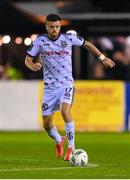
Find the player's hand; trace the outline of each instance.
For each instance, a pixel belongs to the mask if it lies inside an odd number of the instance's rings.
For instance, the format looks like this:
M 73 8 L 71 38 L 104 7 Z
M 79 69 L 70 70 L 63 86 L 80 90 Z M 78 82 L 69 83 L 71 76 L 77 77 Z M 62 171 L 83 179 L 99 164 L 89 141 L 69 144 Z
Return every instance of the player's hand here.
M 113 68 L 115 65 L 114 61 L 113 61 L 110 59 L 106 57 L 105 58 L 102 62 L 104 66 L 105 65 L 107 67 Z
M 42 65 L 38 62 L 37 62 L 33 64 L 33 71 L 35 71 L 35 72 L 40 70 L 42 67 Z

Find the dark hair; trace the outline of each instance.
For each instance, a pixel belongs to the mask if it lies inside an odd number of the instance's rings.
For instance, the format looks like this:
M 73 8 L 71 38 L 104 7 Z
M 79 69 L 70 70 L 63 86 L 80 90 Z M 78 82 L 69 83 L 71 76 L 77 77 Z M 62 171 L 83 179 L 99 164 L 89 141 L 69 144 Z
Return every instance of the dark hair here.
M 46 18 L 45 22 L 46 21 L 50 21 L 54 22 L 57 21 L 61 21 L 61 17 L 59 15 L 55 14 L 49 14 Z

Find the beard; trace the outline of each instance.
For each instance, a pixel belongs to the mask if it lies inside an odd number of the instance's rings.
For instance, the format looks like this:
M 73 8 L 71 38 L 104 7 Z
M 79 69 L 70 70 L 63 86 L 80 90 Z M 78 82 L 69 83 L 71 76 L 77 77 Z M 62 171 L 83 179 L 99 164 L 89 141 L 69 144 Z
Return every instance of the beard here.
M 53 39 L 55 39 L 59 36 L 60 32 L 56 33 L 58 32 L 51 32 L 53 33 L 48 33 L 49 37 Z

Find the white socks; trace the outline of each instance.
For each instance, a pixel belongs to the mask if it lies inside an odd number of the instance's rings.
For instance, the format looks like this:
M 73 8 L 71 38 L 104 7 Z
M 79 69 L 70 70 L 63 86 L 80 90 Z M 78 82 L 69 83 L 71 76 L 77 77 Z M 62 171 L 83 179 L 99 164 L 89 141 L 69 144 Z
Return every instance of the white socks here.
M 74 127 L 74 121 L 70 121 L 72 122 L 65 123 L 65 128 L 68 140 L 68 148 L 73 147 L 71 148 L 75 149 L 75 145 L 74 138 L 75 140 Z M 60 135 L 57 130 L 56 126 L 54 124 L 52 128 L 48 133 L 48 135 L 55 140 L 57 144 L 61 142 L 62 139 Z
M 75 137 L 74 130 L 74 121 L 70 121 L 72 122 L 65 123 L 65 128 L 68 140 L 68 148 L 73 147 L 71 148 L 75 149 L 74 138 L 75 138 L 74 135 Z
M 55 140 L 57 144 L 61 142 L 61 140 L 62 140 L 60 135 L 57 130 L 56 126 L 53 125 L 52 129 L 48 132 L 48 135 Z

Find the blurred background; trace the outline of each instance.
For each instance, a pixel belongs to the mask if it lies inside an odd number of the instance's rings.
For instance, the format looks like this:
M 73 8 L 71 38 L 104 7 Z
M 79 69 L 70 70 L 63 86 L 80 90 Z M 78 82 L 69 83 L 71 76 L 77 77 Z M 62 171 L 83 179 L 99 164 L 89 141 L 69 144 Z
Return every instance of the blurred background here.
M 114 60 L 116 64 L 116 68 L 110 69 L 104 68 L 100 62 L 88 51 L 83 48 L 73 47 L 73 75 L 76 81 L 77 93 L 73 110 L 74 117 L 77 123 L 76 130 L 109 131 L 116 131 L 129 130 L 130 115 L 130 100 L 129 96 L 130 92 L 130 86 L 129 82 L 130 78 L 130 15 L 129 11 L 130 7 L 130 1 L 128 0 L 113 1 L 95 0 L 12 0 L 0 0 L 0 7 L 0 82 L 0 130 L 24 130 L 26 129 L 37 130 L 41 129 L 41 112 L 40 107 L 42 92 L 42 71 L 35 73 L 26 68 L 24 64 L 24 60 L 27 50 L 31 44 L 32 41 L 40 34 L 45 33 L 44 20 L 46 16 L 51 13 L 55 13 L 60 14 L 63 19 L 62 24 L 62 32 L 73 29 L 87 40 L 91 42 L 103 52 L 107 56 Z M 60 129 L 62 126 L 61 122 L 58 121 Z M 78 107 L 79 114 L 76 113 Z M 12 123 L 8 123 L 9 119 Z

